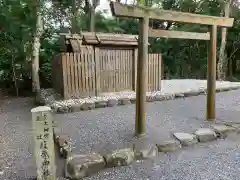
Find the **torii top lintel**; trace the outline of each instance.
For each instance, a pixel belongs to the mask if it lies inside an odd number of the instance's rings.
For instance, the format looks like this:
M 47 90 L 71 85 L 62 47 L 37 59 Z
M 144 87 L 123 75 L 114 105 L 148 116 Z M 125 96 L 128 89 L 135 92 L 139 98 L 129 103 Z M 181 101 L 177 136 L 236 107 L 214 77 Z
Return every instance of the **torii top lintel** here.
M 112 2 L 111 0 L 110 5 L 113 16 L 120 17 L 124 17 L 139 18 L 148 17 L 151 19 L 164 20 L 168 21 L 181 22 L 199 24 L 211 25 L 215 25 L 225 27 L 232 27 L 234 19 L 232 18 L 220 17 L 203 15 L 190 13 L 177 12 L 177 11 L 162 10 L 150 8 L 142 7 L 143 6 L 127 5 L 116 2 Z

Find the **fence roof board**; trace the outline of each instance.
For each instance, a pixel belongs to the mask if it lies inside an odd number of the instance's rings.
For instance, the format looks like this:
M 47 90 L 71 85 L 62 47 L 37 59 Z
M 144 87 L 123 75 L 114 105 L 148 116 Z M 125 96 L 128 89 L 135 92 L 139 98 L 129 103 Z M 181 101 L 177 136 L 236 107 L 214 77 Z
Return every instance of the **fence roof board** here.
M 137 48 L 138 42 L 138 36 L 136 35 L 122 34 L 104 33 L 86 32 L 82 32 L 79 34 L 73 34 L 65 33 L 61 33 L 61 35 L 65 37 L 65 43 L 67 44 L 71 44 L 72 47 L 74 52 L 80 52 L 80 46 L 87 45 L 102 45 L 121 46 L 127 46 L 125 47 L 132 46 L 136 46 Z

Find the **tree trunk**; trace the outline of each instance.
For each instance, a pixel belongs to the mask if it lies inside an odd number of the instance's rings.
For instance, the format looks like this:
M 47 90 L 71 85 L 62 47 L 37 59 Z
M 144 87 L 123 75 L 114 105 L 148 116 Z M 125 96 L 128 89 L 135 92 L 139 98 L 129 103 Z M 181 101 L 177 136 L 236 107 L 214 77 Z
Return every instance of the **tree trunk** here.
M 90 9 L 89 16 L 90 20 L 89 29 L 90 32 L 95 32 L 95 9 L 97 4 L 97 0 L 92 0 L 92 5 L 90 5 Z
M 41 8 L 40 3 L 41 2 L 37 1 L 36 10 L 36 27 L 34 36 L 33 40 L 32 61 L 32 88 L 33 92 L 37 92 L 36 93 L 40 91 L 40 87 L 39 72 L 39 58 L 40 42 L 40 38 L 42 34 L 43 28 L 42 18 L 41 13 Z
M 14 80 L 14 84 L 17 98 L 19 95 L 19 90 L 16 76 L 16 70 L 14 60 L 14 55 L 12 55 L 12 59 L 11 63 L 13 75 Z
M 228 65 L 228 61 L 227 56 L 225 52 L 226 46 L 227 29 L 227 28 L 224 27 L 222 28 L 221 43 L 219 55 L 219 59 L 217 67 L 217 74 L 218 80 L 222 80 L 226 79 L 226 74 Z M 227 0 L 224 11 L 225 17 L 229 17 L 231 4 L 232 4 L 232 0 Z
M 76 4 L 76 0 L 72 0 L 72 22 L 71 20 L 72 28 L 72 33 L 77 33 L 78 32 L 77 23 L 77 11 Z
M 91 5 L 90 12 L 89 16 L 90 14 L 90 22 L 89 31 L 91 32 L 95 32 L 95 9 L 94 4 L 92 7 Z

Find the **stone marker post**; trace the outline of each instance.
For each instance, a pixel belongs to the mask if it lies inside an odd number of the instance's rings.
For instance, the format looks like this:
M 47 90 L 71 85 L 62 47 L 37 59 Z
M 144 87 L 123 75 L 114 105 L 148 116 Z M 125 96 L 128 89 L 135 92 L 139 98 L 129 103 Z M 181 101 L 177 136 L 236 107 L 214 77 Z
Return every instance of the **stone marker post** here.
M 53 137 L 52 116 L 51 108 L 46 106 L 41 106 L 31 109 L 32 117 L 33 132 L 35 144 L 34 153 L 36 161 L 37 171 L 37 180 L 56 180 L 56 172 L 55 157 L 54 144 Z

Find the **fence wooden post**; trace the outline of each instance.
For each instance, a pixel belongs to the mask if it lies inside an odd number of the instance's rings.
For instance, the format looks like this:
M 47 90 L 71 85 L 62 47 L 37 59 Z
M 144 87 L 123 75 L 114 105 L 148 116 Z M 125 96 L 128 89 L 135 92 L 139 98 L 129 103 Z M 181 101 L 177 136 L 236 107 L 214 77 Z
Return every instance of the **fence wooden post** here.
M 51 108 L 46 106 L 40 106 L 35 108 L 34 107 L 31 111 L 32 115 L 32 121 L 35 145 L 34 152 L 35 152 L 35 156 L 37 168 L 37 180 L 56 180 L 56 175 L 55 154 L 54 147 L 53 134 L 52 115 Z

